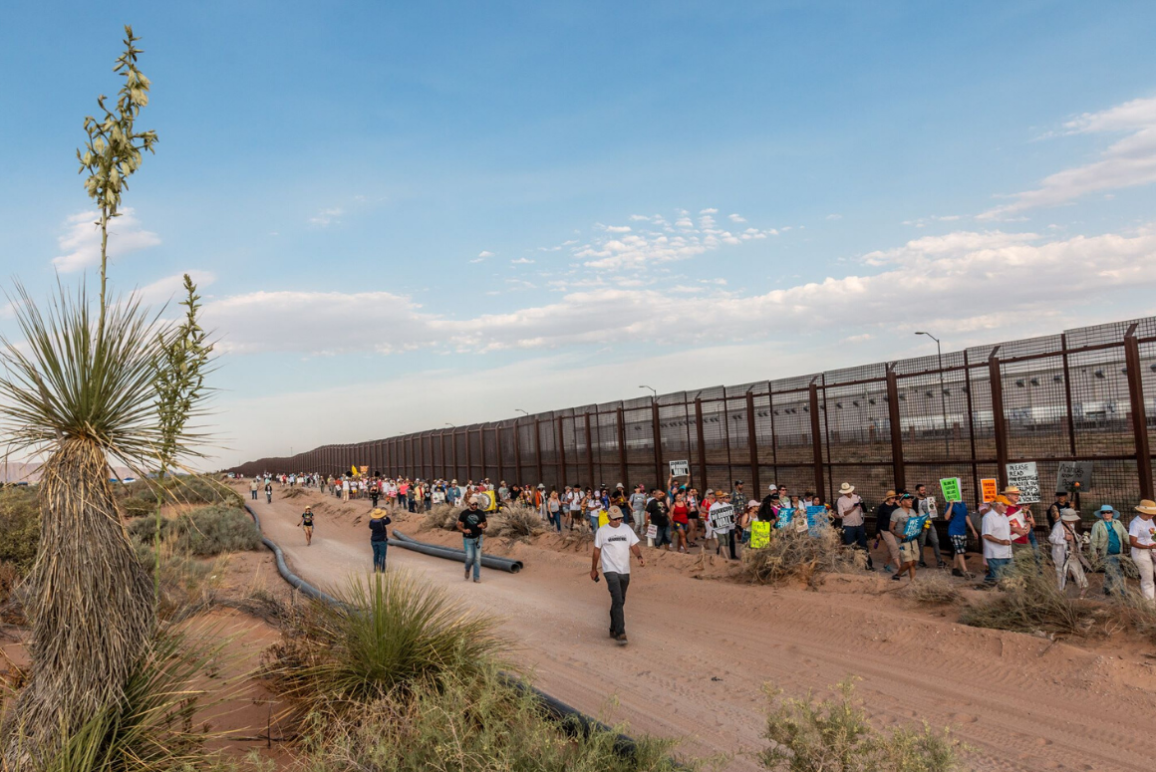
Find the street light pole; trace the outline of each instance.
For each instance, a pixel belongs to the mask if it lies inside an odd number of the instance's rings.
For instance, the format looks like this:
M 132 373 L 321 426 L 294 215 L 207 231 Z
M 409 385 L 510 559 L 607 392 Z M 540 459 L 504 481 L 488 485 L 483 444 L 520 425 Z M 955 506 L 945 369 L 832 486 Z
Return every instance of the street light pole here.
M 946 409 L 946 404 L 944 384 L 944 369 L 942 357 L 941 341 L 936 337 L 925 331 L 919 331 L 914 334 L 927 336 L 936 342 L 939 374 L 939 385 L 943 426 L 945 450 L 945 461 L 950 458 L 949 441 L 947 430 Z
M 639 388 L 642 389 L 646 389 L 652 391 L 652 399 L 656 401 L 657 397 L 657 391 L 652 387 L 645 385 L 640 385 Z
M 520 409 L 515 409 L 515 412 L 517 412 L 521 413 L 526 416 L 529 417 L 530 415 L 526 410 Z

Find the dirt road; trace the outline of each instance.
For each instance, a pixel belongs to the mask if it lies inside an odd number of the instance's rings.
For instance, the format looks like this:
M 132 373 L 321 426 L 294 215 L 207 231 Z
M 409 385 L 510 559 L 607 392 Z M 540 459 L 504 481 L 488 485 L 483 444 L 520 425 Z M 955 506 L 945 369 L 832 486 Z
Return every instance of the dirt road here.
M 534 683 L 549 693 L 609 722 L 628 721 L 631 731 L 677 738 L 686 754 L 737 753 L 727 769 L 756 769 L 749 753 L 759 748 L 767 703 L 762 686 L 770 682 L 794 696 L 824 689 L 851 674 L 863 678 L 856 691 L 878 725 L 925 721 L 936 727 L 947 726 L 974 750 L 968 762 L 978 770 L 1125 770 L 1145 772 L 1156 768 L 1149 729 L 1156 712 L 1156 673 L 1140 642 L 1118 642 L 1091 649 L 1027 635 L 975 629 L 902 601 L 880 578 L 834 577 L 819 591 L 758 588 L 725 581 L 696 580 L 667 562 L 634 571 L 626 610 L 630 645 L 621 649 L 607 638 L 609 598 L 604 584 L 589 580 L 589 556 L 520 545 L 516 551 L 527 567 L 517 576 L 484 569 L 482 584 L 466 583 L 457 564 L 399 549 L 390 549 L 389 568 L 409 570 L 467 600 L 469 606 L 502 617 L 504 633 L 517 643 L 516 660 L 535 669 Z M 266 534 L 281 545 L 297 573 L 320 586 L 334 586 L 371 566 L 366 502 L 347 503 L 312 492 L 294 499 L 255 504 Z M 304 504 L 322 502 L 313 545 L 307 548 L 296 523 Z M 415 538 L 448 540 L 446 535 L 419 533 L 415 518 L 400 529 Z M 493 543 L 485 551 L 503 552 Z

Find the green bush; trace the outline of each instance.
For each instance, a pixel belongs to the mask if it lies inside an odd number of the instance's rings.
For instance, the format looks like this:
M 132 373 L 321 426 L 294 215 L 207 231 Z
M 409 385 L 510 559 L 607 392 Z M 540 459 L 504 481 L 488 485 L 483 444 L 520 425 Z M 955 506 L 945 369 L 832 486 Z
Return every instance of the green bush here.
M 39 511 L 35 488 L 28 486 L 4 486 L 0 491 L 0 556 L 0 563 L 7 564 L 20 576 L 26 575 L 35 561 L 39 543 Z
M 772 743 L 759 756 L 764 767 L 775 772 L 950 772 L 959 768 L 958 745 L 946 732 L 935 732 L 925 724 L 919 729 L 903 727 L 882 733 L 870 725 L 860 702 L 852 700 L 854 688 L 851 678 L 835 686 L 838 692 L 835 698 L 815 702 L 810 694 L 803 700 L 786 699 L 781 701 L 768 716 L 765 738 Z
M 218 504 L 199 508 L 172 519 L 161 519 L 161 539 L 173 541 L 173 550 L 186 555 L 204 557 L 230 552 L 257 550 L 261 544 L 260 537 L 250 516 L 242 510 L 229 505 Z M 129 533 L 138 544 L 151 549 L 156 531 L 156 520 L 152 517 L 135 519 L 128 524 Z
M 467 612 L 461 602 L 452 599 L 443 589 L 427 585 L 400 571 L 374 575 L 371 580 L 357 580 L 335 595 L 344 605 L 340 609 L 318 602 L 308 605 L 283 638 L 267 652 L 264 671 L 274 690 L 285 695 L 302 716 L 342 717 L 390 694 L 411 694 L 427 688 L 437 690 L 445 676 L 467 677 L 477 673 L 497 658 L 500 645 L 493 632 L 493 620 Z
M 678 768 L 669 758 L 670 743 L 641 739 L 633 756 L 621 753 L 616 747 L 617 731 L 594 730 L 587 736 L 570 737 L 558 723 L 548 720 L 537 698 L 502 682 L 492 669 L 470 675 L 445 678 L 441 689 L 424 690 L 409 699 L 393 693 L 368 705 L 356 722 L 344 723 L 336 737 L 312 753 L 304 767 L 312 772 L 344 770 L 373 770 L 377 772 L 420 772 L 451 769 L 457 772 L 512 772 L 532 769 L 536 772 L 660 772 Z
M 203 475 L 188 475 L 184 476 L 167 476 L 163 484 L 154 479 L 136 481 L 126 484 L 114 486 L 115 495 L 122 513 L 128 520 L 154 514 L 156 509 L 158 488 L 162 491 L 166 503 L 197 504 L 222 504 L 241 507 L 243 499 L 237 493 L 218 481 Z

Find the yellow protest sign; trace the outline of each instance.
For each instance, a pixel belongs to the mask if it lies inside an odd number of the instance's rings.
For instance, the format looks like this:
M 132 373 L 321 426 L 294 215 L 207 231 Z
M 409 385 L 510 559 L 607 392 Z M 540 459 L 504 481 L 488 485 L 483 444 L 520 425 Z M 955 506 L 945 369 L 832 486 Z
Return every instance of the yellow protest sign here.
M 769 545 L 771 529 L 771 523 L 766 521 L 753 521 L 751 525 L 750 548 L 757 549 L 763 548 Z
M 982 498 L 983 503 L 989 503 L 994 502 L 998 495 L 998 484 L 997 479 L 980 479 L 981 486 Z

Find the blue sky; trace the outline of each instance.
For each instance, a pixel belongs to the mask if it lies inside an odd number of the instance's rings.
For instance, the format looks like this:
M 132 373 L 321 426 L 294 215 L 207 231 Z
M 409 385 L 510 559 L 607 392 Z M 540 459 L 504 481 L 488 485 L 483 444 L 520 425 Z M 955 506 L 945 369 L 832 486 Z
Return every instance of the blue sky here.
M 113 281 L 163 303 L 186 270 L 200 280 L 222 349 L 215 420 L 223 462 L 340 442 L 639 395 L 639 382 L 670 390 L 779 377 L 928 352 L 915 328 L 938 330 L 948 349 L 1152 313 L 1156 263 L 1156 51 L 1151 44 L 1156 4 L 1123 2 L 871 3 L 420 3 L 401 8 L 379 3 L 38 4 L 8 2 L 0 42 L 5 120 L 0 125 L 0 250 L 7 272 L 45 295 L 59 270 L 68 283 L 91 275 L 92 235 L 73 153 L 97 95 L 119 88 L 111 69 L 126 21 L 143 37 L 142 69 L 153 80 L 153 100 L 141 120 L 161 137 L 125 199 L 132 212 L 117 225 Z

